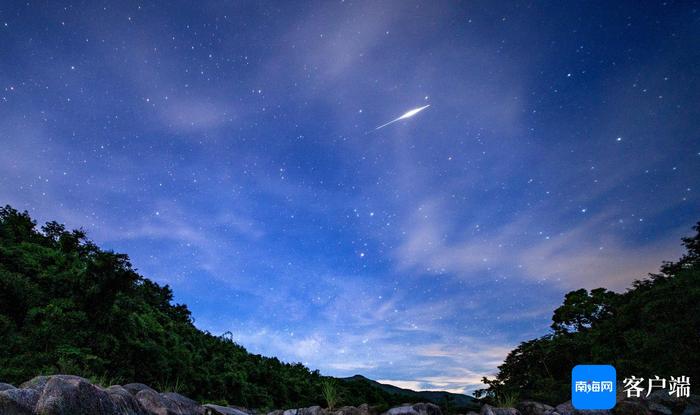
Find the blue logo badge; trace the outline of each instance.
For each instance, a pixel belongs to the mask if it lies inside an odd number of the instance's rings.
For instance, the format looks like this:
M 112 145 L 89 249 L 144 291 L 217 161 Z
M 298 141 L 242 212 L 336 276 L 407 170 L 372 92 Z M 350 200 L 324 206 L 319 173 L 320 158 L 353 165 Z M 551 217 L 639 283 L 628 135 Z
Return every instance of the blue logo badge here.
M 614 367 L 609 365 L 577 365 L 572 370 L 572 405 L 575 409 L 582 410 L 601 410 L 612 409 L 616 403 L 616 371 Z

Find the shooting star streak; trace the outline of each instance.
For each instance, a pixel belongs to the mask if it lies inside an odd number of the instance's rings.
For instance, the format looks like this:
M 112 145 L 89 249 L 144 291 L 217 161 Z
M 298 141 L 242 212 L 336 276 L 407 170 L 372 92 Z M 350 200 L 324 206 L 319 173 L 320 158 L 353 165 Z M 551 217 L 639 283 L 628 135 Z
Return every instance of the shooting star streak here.
M 405 113 L 399 117 L 374 129 L 374 131 L 378 130 L 389 125 L 401 120 L 403 120 L 411 117 L 415 115 L 421 111 L 431 106 L 429 105 L 425 105 L 425 106 L 413 109 Z

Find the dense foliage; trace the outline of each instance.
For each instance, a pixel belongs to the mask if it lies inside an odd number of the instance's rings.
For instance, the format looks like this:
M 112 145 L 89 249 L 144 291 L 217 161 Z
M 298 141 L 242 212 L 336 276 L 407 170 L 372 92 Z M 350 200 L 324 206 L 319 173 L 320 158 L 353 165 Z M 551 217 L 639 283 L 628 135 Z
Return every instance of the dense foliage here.
M 632 375 L 647 378 L 657 375 L 666 378 L 683 375 L 700 380 L 700 253 L 700 223 L 697 224 L 695 236 L 682 239 L 687 252 L 680 260 L 663 264 L 659 273 L 635 282 L 627 292 L 620 294 L 600 288 L 589 291 L 582 289 L 568 293 L 562 305 L 554 311 L 550 334 L 521 344 L 508 355 L 495 379 L 483 379 L 488 388 L 479 392 L 488 399 L 497 400 L 501 397 L 516 394 L 520 397 L 558 404 L 570 399 L 571 371 L 574 365 L 588 363 L 611 364 L 617 368 L 618 381 Z
M 161 286 L 137 274 L 132 268 L 126 255 L 102 250 L 87 239 L 81 230 L 68 231 L 56 222 L 49 222 L 39 230 L 26 212 L 21 213 L 8 206 L 0 209 L 0 381 L 20 383 L 40 374 L 64 373 L 81 375 L 103 383 L 144 382 L 162 390 L 175 390 L 196 399 L 234 404 L 254 408 L 283 408 L 307 406 L 324 403 L 321 388 L 323 377 L 300 364 L 286 364 L 276 359 L 251 354 L 226 336 L 220 337 L 196 329 L 187 306 L 172 304 L 173 294 L 169 286 Z M 358 405 L 365 402 L 383 407 L 404 399 L 379 390 L 366 381 L 337 383 L 339 404 Z

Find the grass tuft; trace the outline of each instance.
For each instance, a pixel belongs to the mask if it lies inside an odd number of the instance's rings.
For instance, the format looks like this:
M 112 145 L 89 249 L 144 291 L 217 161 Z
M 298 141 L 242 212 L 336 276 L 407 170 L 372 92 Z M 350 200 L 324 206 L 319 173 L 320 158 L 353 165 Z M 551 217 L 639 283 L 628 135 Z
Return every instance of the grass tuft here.
M 501 408 L 513 408 L 517 404 L 518 398 L 517 394 L 513 393 L 504 393 L 497 396 L 496 395 L 495 406 Z

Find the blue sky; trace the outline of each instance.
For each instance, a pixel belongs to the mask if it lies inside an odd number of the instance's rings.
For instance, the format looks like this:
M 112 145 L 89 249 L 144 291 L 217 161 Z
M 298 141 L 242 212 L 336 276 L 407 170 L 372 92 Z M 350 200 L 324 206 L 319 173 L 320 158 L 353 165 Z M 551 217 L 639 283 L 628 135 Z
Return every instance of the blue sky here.
M 303 363 L 326 374 L 342 376 L 357 374 L 413 388 L 473 391 L 518 342 L 547 333 L 551 313 L 569 289 L 603 287 L 620 290 L 681 252 L 679 240 L 698 219 L 700 164 L 699 12 L 697 2 L 546 3 L 405 1 L 251 2 L 11 2 L 0 4 L 0 203 L 28 210 L 41 222 L 54 219 L 85 230 L 101 246 L 130 254 L 134 266 L 145 276 L 173 287 L 177 301 L 188 304 L 199 327 L 217 334 L 228 331 L 250 351 Z M 431 106 L 413 117 L 375 131 L 376 127 L 424 104 Z

